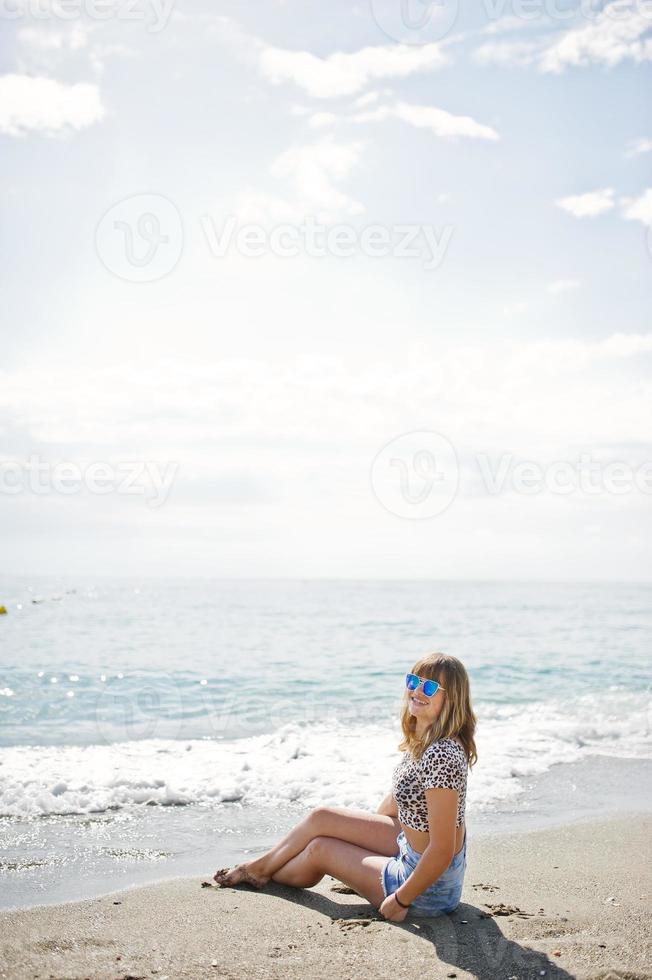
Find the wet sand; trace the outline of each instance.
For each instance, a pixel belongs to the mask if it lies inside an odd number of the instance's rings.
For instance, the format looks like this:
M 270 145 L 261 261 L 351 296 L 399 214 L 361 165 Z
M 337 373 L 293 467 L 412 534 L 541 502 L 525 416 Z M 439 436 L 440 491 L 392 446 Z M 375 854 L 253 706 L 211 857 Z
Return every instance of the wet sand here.
M 262 892 L 246 888 L 201 888 L 202 878 L 179 878 L 84 901 L 0 913 L 0 978 L 155 978 L 159 980 L 182 978 L 348 978 L 352 980 L 436 977 L 558 980 L 563 977 L 635 980 L 652 977 L 650 910 L 652 815 L 635 815 L 587 821 L 521 834 L 475 836 L 469 827 L 466 875 L 462 902 L 454 914 L 428 919 L 407 919 L 401 924 L 388 923 L 365 901 L 327 876 L 313 889 L 294 889 L 272 883 Z M 206 879 L 223 863 L 216 853 L 214 867 L 206 869 Z

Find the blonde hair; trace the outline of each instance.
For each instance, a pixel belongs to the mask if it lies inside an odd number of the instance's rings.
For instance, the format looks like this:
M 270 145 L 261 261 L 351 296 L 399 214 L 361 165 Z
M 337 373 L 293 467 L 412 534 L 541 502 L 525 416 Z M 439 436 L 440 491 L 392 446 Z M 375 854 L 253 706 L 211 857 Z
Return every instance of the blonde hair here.
M 457 736 L 463 744 L 469 766 L 473 766 L 478 761 L 474 736 L 477 721 L 471 703 L 469 678 L 465 667 L 458 658 L 439 652 L 420 657 L 410 672 L 420 676 L 438 681 L 444 689 L 443 707 L 438 717 L 420 737 L 415 734 L 416 718 L 410 711 L 409 703 L 410 691 L 406 689 L 404 693 L 400 719 L 404 737 L 398 747 L 400 751 L 409 751 L 418 760 L 431 743 L 442 738 Z

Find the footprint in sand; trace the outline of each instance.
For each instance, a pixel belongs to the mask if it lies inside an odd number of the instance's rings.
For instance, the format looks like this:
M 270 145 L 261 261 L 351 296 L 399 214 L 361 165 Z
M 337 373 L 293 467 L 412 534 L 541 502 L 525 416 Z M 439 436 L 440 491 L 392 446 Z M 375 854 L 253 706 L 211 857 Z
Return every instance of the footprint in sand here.
M 334 922 L 341 929 L 347 931 L 353 928 L 369 926 L 374 920 L 372 919 L 338 919 Z
M 484 903 L 486 908 L 491 911 L 487 914 L 491 916 L 504 916 L 515 915 L 524 918 L 530 917 L 533 913 L 528 913 L 515 906 L 507 905 L 503 903 L 493 904 Z

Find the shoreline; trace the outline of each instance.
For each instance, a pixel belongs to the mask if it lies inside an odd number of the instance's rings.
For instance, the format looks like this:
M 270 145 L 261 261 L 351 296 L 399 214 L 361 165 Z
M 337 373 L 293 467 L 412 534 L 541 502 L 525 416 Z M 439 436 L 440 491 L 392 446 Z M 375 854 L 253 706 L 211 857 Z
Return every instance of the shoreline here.
M 144 808 L 60 818 L 36 817 L 16 822 L 11 817 L 0 821 L 4 842 L 0 856 L 0 910 L 16 910 L 100 897 L 124 889 L 205 874 L 218 855 L 219 866 L 240 862 L 267 850 L 304 816 L 306 809 L 280 808 L 260 811 L 254 808 L 241 810 L 236 803 L 233 809 L 212 810 L 201 806 Z M 569 763 L 559 763 L 524 782 L 523 791 L 512 805 L 483 810 L 470 800 L 467 809 L 468 840 L 549 829 L 593 819 L 611 818 L 627 812 L 652 813 L 649 787 L 652 765 L 649 759 L 592 756 Z M 608 795 L 599 789 L 609 786 Z
M 0 977 L 24 978 L 36 976 L 111 978 L 122 977 L 197 978 L 209 975 L 225 977 L 414 977 L 427 968 L 437 976 L 496 978 L 555 977 L 651 979 L 652 975 L 652 931 L 648 922 L 651 886 L 652 814 L 632 813 L 599 820 L 580 819 L 554 827 L 518 833 L 469 833 L 466 874 L 461 905 L 450 915 L 426 919 L 408 917 L 402 924 L 388 923 L 360 896 L 336 890 L 337 882 L 328 875 L 313 889 L 294 889 L 274 883 L 259 892 L 246 888 L 201 888 L 202 876 L 181 876 L 115 890 L 90 899 L 0 911 Z
M 484 825 L 472 827 L 467 823 L 469 846 L 472 838 L 479 846 L 485 844 L 497 845 L 501 840 L 527 836 L 545 831 L 570 830 L 596 823 L 606 823 L 649 818 L 652 822 L 652 810 L 635 810 L 628 812 L 621 811 L 605 814 L 601 820 L 593 814 L 589 816 L 582 814 L 571 817 L 561 817 L 556 821 L 549 819 L 525 830 L 502 829 Z M 0 918 L 4 915 L 12 913 L 79 905 L 85 902 L 118 896 L 138 890 L 201 877 L 204 871 L 181 870 L 177 872 L 162 873 L 145 881 L 136 881 L 63 899 L 55 899 L 48 901 L 23 903 L 10 906 L 0 906 Z M 248 847 L 245 854 L 241 849 L 234 850 L 230 857 L 225 859 L 225 866 L 239 862 L 267 849 L 267 845 L 257 845 Z M 212 857 L 202 863 L 208 866 Z

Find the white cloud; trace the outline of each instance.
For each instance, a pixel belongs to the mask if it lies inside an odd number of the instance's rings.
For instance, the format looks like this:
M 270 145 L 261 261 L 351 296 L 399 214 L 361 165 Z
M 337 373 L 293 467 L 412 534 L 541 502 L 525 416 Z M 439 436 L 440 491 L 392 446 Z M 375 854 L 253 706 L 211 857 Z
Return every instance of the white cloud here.
M 633 199 L 626 199 L 620 203 L 624 203 L 623 218 L 630 220 L 637 220 L 652 228 L 652 188 L 648 188 L 640 197 Z
M 617 333 L 596 344 L 596 352 L 599 356 L 625 358 L 652 352 L 652 334 L 629 334 Z
M 360 157 L 362 147 L 361 143 L 340 144 L 328 139 L 315 144 L 292 147 L 281 154 L 271 168 L 272 175 L 283 178 L 288 177 L 292 179 L 300 196 L 304 199 L 328 205 L 332 202 L 333 195 L 340 201 L 340 191 L 334 191 L 333 181 L 347 178 Z
M 385 46 L 367 47 L 351 53 L 337 52 L 322 58 L 305 51 L 288 50 L 265 45 L 259 42 L 258 66 L 264 76 L 274 84 L 291 81 L 315 98 L 330 98 L 355 94 L 375 79 L 388 78 L 404 78 L 419 72 L 437 70 L 449 62 L 438 44 L 430 44 L 412 47 L 398 44 Z
M 0 77 L 0 132 L 15 136 L 31 131 L 37 131 L 50 135 L 62 133 L 67 129 L 79 130 L 96 122 L 103 117 L 104 112 L 97 85 L 81 83 L 67 85 L 48 78 L 11 74 Z
M 574 290 L 580 287 L 581 284 L 579 280 L 575 279 L 560 279 L 552 282 L 548 285 L 548 292 L 555 295 Z
M 353 122 L 381 121 L 390 118 L 397 118 L 415 127 L 428 129 L 437 136 L 446 139 L 456 139 L 460 137 L 482 139 L 494 141 L 499 139 L 498 133 L 491 127 L 477 122 L 469 116 L 459 116 L 442 109 L 430 106 L 413 105 L 403 102 L 398 102 L 391 106 L 384 106 L 351 116 Z
M 641 3 L 631 6 L 619 0 L 613 0 L 591 19 L 560 32 L 551 39 L 549 35 L 534 40 L 496 41 L 480 45 L 474 53 L 475 60 L 482 64 L 494 64 L 524 66 L 535 64 L 541 72 L 560 73 L 569 67 L 580 67 L 595 64 L 614 66 L 626 60 L 638 63 L 652 60 L 652 39 L 648 36 L 652 30 L 652 19 Z M 516 28 L 512 22 L 509 27 Z
M 435 135 L 441 138 L 454 140 L 460 137 L 482 139 L 494 141 L 499 139 L 498 133 L 491 127 L 477 122 L 469 116 L 459 116 L 435 107 L 409 104 L 404 102 L 398 102 L 392 105 L 380 106 L 350 115 L 337 115 L 331 112 L 317 112 L 310 117 L 309 124 L 312 128 L 321 128 L 333 125 L 340 120 L 359 124 L 363 123 L 398 119 L 418 128 L 428 129 Z
M 630 158 L 647 153 L 652 151 L 652 139 L 648 138 L 639 138 L 641 139 L 629 141 L 626 151 L 626 156 Z
M 363 366 L 335 358 L 297 356 L 287 361 L 256 358 L 207 359 L 175 358 L 152 360 L 143 371 L 128 363 L 111 367 L 47 366 L 0 371 L 0 415 L 35 441 L 61 446 L 115 446 L 121 452 L 182 453 L 216 469 L 244 457 L 252 458 L 252 447 L 263 446 L 275 452 L 275 441 L 282 437 L 295 452 L 311 457 L 355 450 L 361 438 L 369 445 L 414 423 L 414 418 L 437 419 L 437 428 L 453 440 L 480 448 L 499 443 L 536 454 L 544 447 L 596 440 L 648 443 L 652 392 L 648 376 L 609 365 L 652 353 L 652 334 L 616 333 L 599 340 L 559 339 L 424 344 L 407 350 L 400 362 L 373 357 Z M 205 452 L 219 444 L 221 453 Z
M 505 66 L 516 66 L 523 67 L 532 64 L 541 50 L 541 43 L 530 41 L 503 41 L 499 42 L 488 42 L 479 46 L 474 52 L 473 56 L 475 61 L 482 65 L 488 65 L 493 64 Z
M 309 125 L 313 128 L 322 128 L 333 124 L 338 121 L 338 116 L 336 114 L 329 112 L 319 112 L 312 115 L 309 120 Z
M 613 209 L 616 205 L 613 188 L 607 188 L 580 195 L 563 198 L 556 201 L 556 205 L 578 218 L 597 216 Z M 629 220 L 637 220 L 648 226 L 652 226 L 652 188 L 648 188 L 637 198 L 620 197 L 618 201 L 621 208 L 622 217 Z
M 497 35 L 505 33 L 520 32 L 529 28 L 538 28 L 545 24 L 546 26 L 550 24 L 549 18 L 542 22 L 541 18 L 537 17 L 526 20 L 521 16 L 513 15 L 505 15 L 494 20 L 491 20 L 482 31 L 483 34 L 492 35 Z
M 354 106 L 361 108 L 365 107 L 377 101 L 379 97 L 379 92 L 375 91 L 370 91 L 358 97 L 354 102 Z
M 578 218 L 597 216 L 610 210 L 615 206 L 614 197 L 614 192 L 612 188 L 604 188 L 604 189 L 559 199 L 555 202 L 558 206 Z
M 363 147 L 361 142 L 339 143 L 331 139 L 323 139 L 319 142 L 291 147 L 277 158 L 270 168 L 270 175 L 278 180 L 289 182 L 293 193 L 287 197 L 256 191 L 245 191 L 238 199 L 236 210 L 241 220 L 255 222 L 300 222 L 308 215 L 327 223 L 364 212 L 364 207 L 336 185 L 349 176 L 360 159 Z
M 137 54 L 135 50 L 124 45 L 120 44 L 96 44 L 91 47 L 89 54 L 90 63 L 94 71 L 98 74 L 102 74 L 106 68 L 106 63 L 109 59 L 122 58 L 136 58 Z
M 44 28 L 25 27 L 18 31 L 17 38 L 20 43 L 29 48 L 41 51 L 60 51 L 64 50 L 77 51 L 87 46 L 89 34 L 84 24 L 76 23 L 68 30 L 57 30 L 50 27 Z
M 614 0 L 605 6 L 592 22 L 570 30 L 547 47 L 540 60 L 541 71 L 558 73 L 568 66 L 586 66 L 592 64 L 616 65 L 625 60 L 642 61 L 652 59 L 652 50 L 644 38 L 652 28 L 652 20 L 642 7 L 636 5 L 632 8 L 618 0 Z
M 49 462 L 155 461 L 161 470 L 178 467 L 166 506 L 151 510 L 129 494 L 12 498 L 11 524 L 34 525 L 34 510 L 68 542 L 110 522 L 115 556 L 99 537 L 99 566 L 106 572 L 107 561 L 157 564 L 170 541 L 186 567 L 228 569 L 224 574 L 305 574 L 307 555 L 337 553 L 337 566 L 314 558 L 313 575 L 341 574 L 343 559 L 349 568 L 362 547 L 370 549 L 368 575 L 396 576 L 396 554 L 409 553 L 402 575 L 428 560 L 432 542 L 397 538 L 389 550 L 385 542 L 388 522 L 374 500 L 369 484 L 371 460 L 386 443 L 418 426 L 444 434 L 458 452 L 462 482 L 444 545 L 436 528 L 439 551 L 443 546 L 449 569 L 468 524 L 498 527 L 497 536 L 520 556 L 522 575 L 531 563 L 533 543 L 521 530 L 533 521 L 558 556 L 576 526 L 617 519 L 614 535 L 621 535 L 625 514 L 635 535 L 648 523 L 649 497 L 641 493 L 559 496 L 549 512 L 541 502 L 548 494 L 488 496 L 469 463 L 483 455 L 496 473 L 503 452 L 513 461 L 578 463 L 580 456 L 637 466 L 648 460 L 652 389 L 643 359 L 652 353 L 652 335 L 617 335 L 593 342 L 576 339 L 441 341 L 405 346 L 394 360 L 380 343 L 362 361 L 334 356 L 201 357 L 199 353 L 146 359 L 140 368 L 125 354 L 125 363 L 90 365 L 87 360 L 34 364 L 0 372 L 0 420 L 21 439 L 13 455 L 23 460 L 34 446 Z M 42 542 L 25 532 L 11 557 L 43 565 Z M 486 549 L 471 547 L 457 572 L 472 577 Z M 504 576 L 504 555 L 492 575 Z
M 98 75 L 104 72 L 107 60 L 136 56 L 135 50 L 122 43 L 110 42 L 100 40 L 107 30 L 106 24 L 101 21 L 90 23 L 74 22 L 62 24 L 55 11 L 49 21 L 36 26 L 21 27 L 15 36 L 21 47 L 21 65 L 23 74 L 50 76 L 57 74 L 78 54 L 83 51 L 88 65 Z

